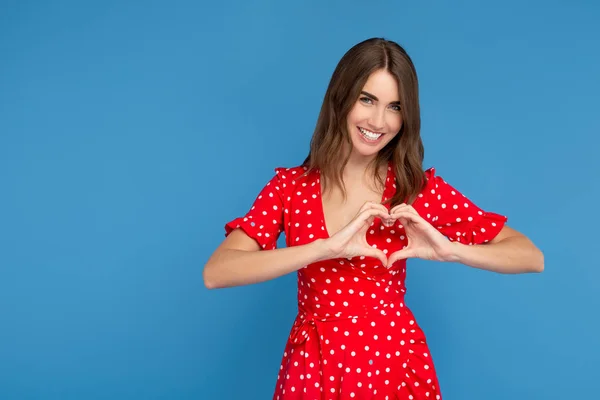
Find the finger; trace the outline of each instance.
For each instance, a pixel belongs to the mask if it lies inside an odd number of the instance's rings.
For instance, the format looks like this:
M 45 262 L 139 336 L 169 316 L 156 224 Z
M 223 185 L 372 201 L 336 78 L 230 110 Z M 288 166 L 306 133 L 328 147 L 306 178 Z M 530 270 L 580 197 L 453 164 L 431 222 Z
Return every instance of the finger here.
M 403 203 L 394 207 L 390 212 L 390 214 L 393 214 L 402 211 L 407 211 L 417 215 L 419 215 L 419 213 L 415 210 L 413 206 L 408 204 Z
M 364 251 L 364 255 L 366 256 L 373 257 L 379 259 L 384 267 L 387 267 L 388 263 L 388 260 L 385 254 L 381 250 L 368 246 L 366 246 Z
M 390 267 L 397 261 L 405 259 L 412 258 L 416 256 L 416 252 L 414 249 L 410 248 L 405 248 L 392 253 L 388 259 L 388 266 Z
M 398 211 L 403 209 L 403 208 L 407 206 L 407 204 L 406 203 L 402 203 L 400 204 L 395 206 L 390 210 L 390 214 L 392 214 Z
M 418 213 L 414 212 L 414 213 L 408 210 L 401 210 L 391 214 L 392 218 L 411 221 L 412 222 L 420 222 L 423 220 L 422 218 Z
M 370 225 L 374 217 L 378 216 L 382 218 L 386 218 L 390 215 L 376 208 L 368 208 L 357 216 L 341 230 L 334 235 L 338 237 L 346 237 L 351 236 L 355 234 L 365 227 L 365 224 Z
M 387 209 L 383 210 L 377 207 L 373 208 L 369 208 L 364 211 L 360 214 L 358 216 L 353 222 L 356 222 L 358 226 L 362 226 L 363 223 L 367 221 L 371 224 L 373 217 L 379 217 L 382 219 L 387 219 L 390 217 L 387 211 Z
M 390 216 L 390 212 L 387 207 L 382 204 L 373 202 L 366 202 L 363 206 L 365 210 L 371 208 L 375 208 L 380 210 L 385 213 L 385 217 L 379 216 L 381 219 L 383 224 L 388 227 L 393 226 L 395 220 Z
M 418 215 L 420 214 L 416 211 L 416 209 L 411 205 L 406 205 L 405 210 L 407 210 L 412 213 Z
M 369 209 L 378 209 L 386 213 L 387 214 L 389 214 L 389 212 L 385 206 L 381 204 L 369 201 L 368 200 L 361 208 L 358 213 L 358 214 Z

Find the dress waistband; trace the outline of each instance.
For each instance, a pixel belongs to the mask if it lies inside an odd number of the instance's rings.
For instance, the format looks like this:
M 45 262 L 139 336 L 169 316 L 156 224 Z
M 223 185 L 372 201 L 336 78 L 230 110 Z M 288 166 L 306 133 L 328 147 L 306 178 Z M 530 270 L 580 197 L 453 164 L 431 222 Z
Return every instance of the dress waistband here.
M 335 321 L 364 318 L 375 314 L 379 316 L 389 315 L 391 313 L 400 313 L 405 307 L 403 298 L 394 302 L 385 304 L 372 308 L 364 308 L 360 315 L 353 315 L 338 313 L 333 315 L 319 316 L 315 313 L 312 313 L 300 308 L 290 334 L 289 339 L 295 346 L 309 340 L 310 333 L 317 333 L 317 339 L 319 334 L 319 329 L 322 324 Z

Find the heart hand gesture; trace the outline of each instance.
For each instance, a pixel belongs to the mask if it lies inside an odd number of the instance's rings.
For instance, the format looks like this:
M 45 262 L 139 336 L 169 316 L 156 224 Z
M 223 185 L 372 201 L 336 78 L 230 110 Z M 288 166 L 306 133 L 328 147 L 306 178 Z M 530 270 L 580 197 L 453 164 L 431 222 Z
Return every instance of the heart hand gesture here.
M 376 258 L 380 260 L 385 267 L 389 264 L 386 256 L 382 250 L 375 248 L 368 244 L 366 237 L 366 233 L 375 218 L 378 217 L 385 221 L 390 220 L 390 214 L 385 206 L 372 202 L 367 202 L 361 208 L 358 213 L 351 222 L 331 237 L 325 241 L 327 247 L 332 258 L 351 258 L 357 256 L 368 256 Z
M 453 244 L 433 226 L 419 215 L 415 209 L 411 206 L 403 203 L 394 207 L 390 212 L 390 217 L 394 220 L 399 220 L 404 227 L 408 241 L 408 246 L 391 254 L 388 260 L 388 266 L 399 260 L 409 258 L 419 258 L 427 260 L 444 261 L 451 261 L 453 253 Z

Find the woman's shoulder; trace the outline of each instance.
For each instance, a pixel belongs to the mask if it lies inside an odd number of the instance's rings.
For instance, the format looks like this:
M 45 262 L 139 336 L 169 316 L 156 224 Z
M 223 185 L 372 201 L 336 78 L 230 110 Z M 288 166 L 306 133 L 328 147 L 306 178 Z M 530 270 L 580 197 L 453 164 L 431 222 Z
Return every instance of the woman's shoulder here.
M 466 199 L 468 200 L 464 193 L 460 191 L 451 183 L 447 181 L 442 176 L 437 170 L 435 166 L 432 166 L 424 170 L 425 182 L 417 197 L 417 200 L 423 200 L 427 202 L 445 199 L 446 200 L 450 198 L 454 200 L 462 199 Z
M 280 176 L 287 175 L 290 177 L 294 177 L 302 175 L 302 174 L 308 170 L 308 168 L 302 165 L 297 165 L 295 166 L 279 166 L 274 168 L 275 172 Z
M 428 181 L 436 176 L 436 167 L 434 166 L 430 166 L 430 167 L 424 170 L 424 172 L 425 176 Z
M 444 179 L 441 175 L 439 175 L 435 166 L 431 166 L 424 170 L 424 177 L 425 181 L 421 188 L 420 192 L 418 194 L 417 198 L 430 197 L 431 195 L 435 195 L 435 197 L 439 197 L 439 192 L 447 188 L 451 188 L 449 184 Z
M 423 171 L 424 175 L 425 182 L 422 186 L 420 194 L 423 194 L 425 191 L 429 191 L 431 185 L 435 185 L 437 179 L 441 179 L 442 178 L 436 175 L 436 170 L 435 166 L 430 166 L 430 167 L 426 169 Z
M 294 166 L 280 166 L 275 168 L 275 173 L 278 179 L 289 184 L 290 185 L 295 186 L 299 183 L 307 183 L 316 178 L 316 174 L 315 171 L 309 171 L 308 167 L 301 165 Z
M 437 184 L 439 185 L 441 183 L 445 184 L 449 183 L 445 181 L 443 177 L 439 174 L 438 173 L 437 168 L 434 166 L 430 166 L 430 167 L 424 170 L 424 173 L 426 182 L 426 186 L 434 185 Z

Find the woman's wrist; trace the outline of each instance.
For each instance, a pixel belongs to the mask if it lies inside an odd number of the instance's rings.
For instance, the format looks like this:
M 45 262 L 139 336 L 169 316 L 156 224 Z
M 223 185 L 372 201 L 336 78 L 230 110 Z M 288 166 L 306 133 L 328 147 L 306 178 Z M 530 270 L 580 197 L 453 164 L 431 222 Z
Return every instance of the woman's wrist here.
M 315 262 L 322 261 L 329 259 L 336 258 L 334 251 L 330 248 L 329 243 L 327 239 L 317 239 L 309 244 L 313 250 L 311 250 L 315 256 Z

